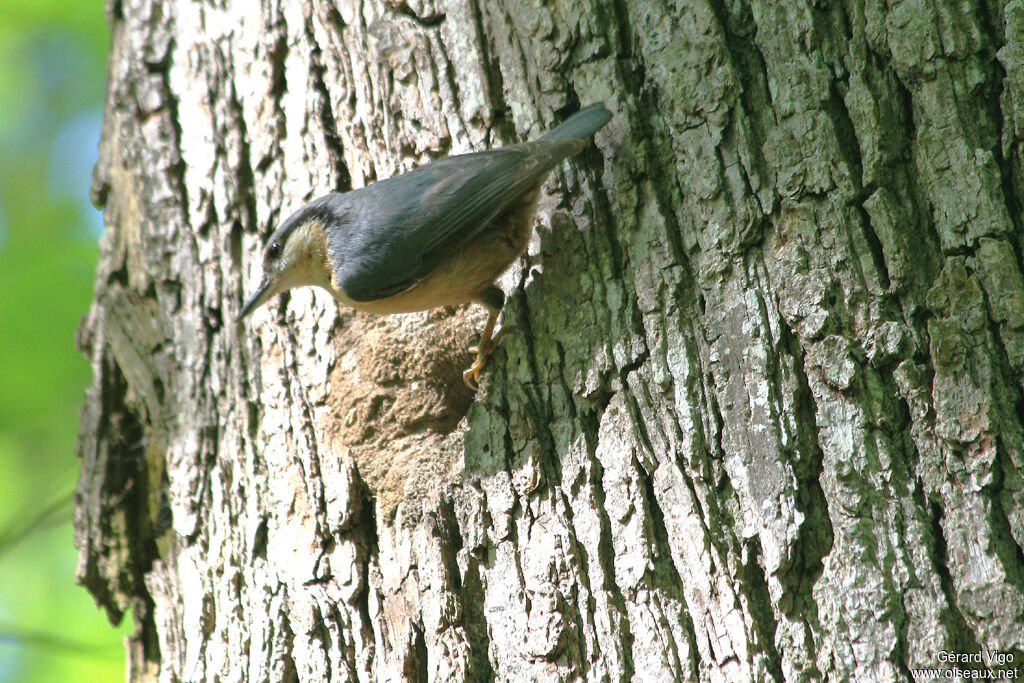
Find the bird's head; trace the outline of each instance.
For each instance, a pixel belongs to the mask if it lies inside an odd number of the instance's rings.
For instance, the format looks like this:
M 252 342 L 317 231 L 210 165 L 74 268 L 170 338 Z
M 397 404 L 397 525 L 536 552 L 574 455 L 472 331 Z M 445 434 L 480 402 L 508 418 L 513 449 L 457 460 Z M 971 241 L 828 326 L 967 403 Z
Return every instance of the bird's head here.
M 303 206 L 282 223 L 268 239 L 263 252 L 263 278 L 257 290 L 247 301 L 238 314 L 236 320 L 241 320 L 277 294 L 298 286 L 318 285 L 330 289 L 332 276 L 327 244 L 327 229 L 334 217 L 332 202 L 337 202 L 338 195 L 328 195 Z

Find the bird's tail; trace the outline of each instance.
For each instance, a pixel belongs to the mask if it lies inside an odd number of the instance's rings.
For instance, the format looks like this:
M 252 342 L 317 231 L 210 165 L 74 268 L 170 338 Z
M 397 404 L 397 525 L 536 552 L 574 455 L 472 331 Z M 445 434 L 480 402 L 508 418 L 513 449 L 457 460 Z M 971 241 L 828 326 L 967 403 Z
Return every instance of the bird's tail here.
M 544 135 L 540 140 L 549 141 L 555 141 L 581 139 L 585 140 L 606 124 L 611 119 L 611 114 L 602 103 L 595 103 L 583 109 L 571 116 L 561 124 Z

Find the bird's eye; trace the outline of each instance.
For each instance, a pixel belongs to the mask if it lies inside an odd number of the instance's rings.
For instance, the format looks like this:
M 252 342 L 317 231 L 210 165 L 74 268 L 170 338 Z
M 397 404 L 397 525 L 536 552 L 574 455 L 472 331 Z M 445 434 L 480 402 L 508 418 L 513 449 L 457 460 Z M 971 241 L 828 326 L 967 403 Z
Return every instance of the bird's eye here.
M 280 251 L 280 243 L 276 241 L 271 243 L 268 249 L 267 253 L 269 258 L 274 259 L 279 255 Z

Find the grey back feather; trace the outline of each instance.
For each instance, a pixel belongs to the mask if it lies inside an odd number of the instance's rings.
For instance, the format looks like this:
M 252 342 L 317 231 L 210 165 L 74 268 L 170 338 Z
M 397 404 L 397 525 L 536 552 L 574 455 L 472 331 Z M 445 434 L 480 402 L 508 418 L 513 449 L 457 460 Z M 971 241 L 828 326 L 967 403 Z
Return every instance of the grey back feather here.
M 585 147 L 587 138 L 607 122 L 611 115 L 600 105 L 594 105 L 579 112 L 537 141 L 442 159 L 405 174 L 336 197 L 334 212 L 338 220 L 327 225 L 328 252 L 339 284 L 354 301 L 369 301 L 393 296 L 410 287 L 437 268 L 445 258 L 484 229 L 542 181 L 557 164 Z

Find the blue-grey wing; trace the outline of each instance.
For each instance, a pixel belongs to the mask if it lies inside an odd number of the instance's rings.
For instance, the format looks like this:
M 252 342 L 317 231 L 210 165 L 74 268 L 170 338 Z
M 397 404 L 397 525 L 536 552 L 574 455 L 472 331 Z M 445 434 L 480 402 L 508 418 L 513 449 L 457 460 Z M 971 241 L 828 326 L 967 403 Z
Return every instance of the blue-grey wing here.
M 370 301 L 390 297 L 407 289 L 437 268 L 443 260 L 486 227 L 541 182 L 561 160 L 579 151 L 585 144 L 581 139 L 540 141 L 438 160 L 413 171 L 350 193 L 348 226 L 359 225 L 358 229 L 340 228 L 338 233 L 329 235 L 329 251 L 338 282 L 349 297 L 356 301 Z

